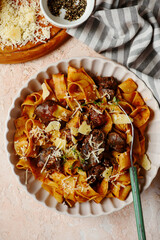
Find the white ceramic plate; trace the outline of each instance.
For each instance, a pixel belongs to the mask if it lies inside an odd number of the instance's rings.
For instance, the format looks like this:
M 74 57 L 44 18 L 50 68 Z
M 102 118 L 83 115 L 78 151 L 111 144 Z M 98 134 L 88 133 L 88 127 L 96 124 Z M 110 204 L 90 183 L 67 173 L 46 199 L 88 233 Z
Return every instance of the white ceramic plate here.
M 16 169 L 15 165 L 16 165 L 18 158 L 15 154 L 13 146 L 13 138 L 15 130 L 14 123 L 15 119 L 20 116 L 21 109 L 20 108 L 22 102 L 23 102 L 27 95 L 34 91 L 38 91 L 41 87 L 41 84 L 45 78 L 50 78 L 53 73 L 63 72 L 67 73 L 68 64 L 78 68 L 82 66 L 86 69 L 85 70 L 94 75 L 107 76 L 113 76 L 122 82 L 128 78 L 133 78 L 138 85 L 138 91 L 139 91 L 149 107 L 153 110 L 153 117 L 149 124 L 148 131 L 147 129 L 148 143 L 147 154 L 151 161 L 151 171 L 144 172 L 145 176 L 144 180 L 140 184 L 142 192 L 147 189 L 156 175 L 157 171 L 160 166 L 160 110 L 158 104 L 154 98 L 151 92 L 142 81 L 135 75 L 129 71 L 124 67 L 113 62 L 112 61 L 100 58 L 93 58 L 85 57 L 83 58 L 76 58 L 65 60 L 60 61 L 49 66 L 43 69 L 30 79 L 23 88 L 19 91 L 18 95 L 14 100 L 9 112 L 6 127 L 6 146 L 10 163 L 11 163 L 13 170 L 17 177 L 18 177 L 19 181 L 34 198 L 42 202 L 46 206 L 61 213 L 68 214 L 74 216 L 80 216 L 84 217 L 89 216 L 97 216 L 102 215 L 109 214 L 120 209 L 124 207 L 132 202 L 132 194 L 130 193 L 128 197 L 125 201 L 121 201 L 117 199 L 112 199 L 106 198 L 101 204 L 97 204 L 92 201 L 79 204 L 77 202 L 73 208 L 69 208 L 65 205 L 57 203 L 57 201 L 46 191 L 41 187 L 41 183 L 35 179 L 32 175 L 29 176 L 27 185 L 25 185 L 25 171 Z

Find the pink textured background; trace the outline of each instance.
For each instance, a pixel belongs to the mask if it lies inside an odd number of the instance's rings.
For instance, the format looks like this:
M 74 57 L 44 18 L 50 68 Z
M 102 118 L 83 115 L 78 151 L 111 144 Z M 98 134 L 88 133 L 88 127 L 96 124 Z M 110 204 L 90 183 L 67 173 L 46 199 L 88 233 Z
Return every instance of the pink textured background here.
M 0 118 L 0 240 L 59 240 L 63 239 L 68 240 L 72 239 L 77 240 L 138 240 L 137 235 L 133 204 L 132 204 L 121 210 L 110 215 L 94 218 L 75 218 L 59 214 L 50 209 L 45 207 L 31 197 L 18 182 L 11 169 L 5 150 L 5 140 L 4 136 L 5 126 L 8 110 L 14 98 L 18 91 L 31 76 L 47 65 L 62 59 L 78 56 L 87 56 L 98 57 L 99 55 L 89 48 L 75 39 L 70 38 L 66 43 L 53 52 L 39 59 L 27 63 L 12 65 L 0 65 L 0 107 L 1 111 Z M 148 190 L 142 194 L 142 202 L 147 239 L 150 240 L 160 240 L 160 183 L 160 170 L 157 176 Z

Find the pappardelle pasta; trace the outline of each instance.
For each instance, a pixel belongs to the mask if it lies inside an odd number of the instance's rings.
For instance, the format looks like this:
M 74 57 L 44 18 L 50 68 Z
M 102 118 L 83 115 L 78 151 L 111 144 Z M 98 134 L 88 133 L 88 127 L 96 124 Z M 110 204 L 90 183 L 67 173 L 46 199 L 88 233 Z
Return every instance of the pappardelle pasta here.
M 21 106 L 21 116 L 15 120 L 16 131 L 14 137 L 14 146 L 16 154 L 20 156 L 16 168 L 31 171 L 35 178 L 42 182 L 42 187 L 55 197 L 56 200 L 61 203 L 65 202 L 68 206 L 72 207 L 77 202 L 83 202 L 92 200 L 99 204 L 106 197 L 115 197 L 121 200 L 125 200 L 131 190 L 131 186 L 129 173 L 130 163 L 130 144 L 132 140 L 132 135 L 130 123 L 128 118 L 121 109 L 119 105 L 124 109 L 133 123 L 135 136 L 133 153 L 134 165 L 136 166 L 138 176 L 142 177 L 140 171 L 142 167 L 149 171 L 150 166 L 150 162 L 145 152 L 145 132 L 150 116 L 150 110 L 137 90 L 137 85 L 131 78 L 121 83 L 117 81 L 114 77 L 92 77 L 82 68 L 77 69 L 69 65 L 67 75 L 61 73 L 55 74 L 49 79 L 45 79 L 41 90 L 28 95 Z

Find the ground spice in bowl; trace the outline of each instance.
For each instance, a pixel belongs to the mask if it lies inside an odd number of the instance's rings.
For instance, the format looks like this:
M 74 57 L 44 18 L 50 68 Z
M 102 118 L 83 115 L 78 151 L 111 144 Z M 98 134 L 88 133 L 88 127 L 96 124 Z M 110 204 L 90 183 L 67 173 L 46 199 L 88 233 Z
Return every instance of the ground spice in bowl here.
M 87 1 L 85 0 L 52 0 L 48 0 L 48 7 L 52 15 L 56 16 L 60 16 L 62 8 L 66 10 L 65 14 L 64 19 L 71 21 L 74 21 L 80 18 L 84 13 L 87 5 Z

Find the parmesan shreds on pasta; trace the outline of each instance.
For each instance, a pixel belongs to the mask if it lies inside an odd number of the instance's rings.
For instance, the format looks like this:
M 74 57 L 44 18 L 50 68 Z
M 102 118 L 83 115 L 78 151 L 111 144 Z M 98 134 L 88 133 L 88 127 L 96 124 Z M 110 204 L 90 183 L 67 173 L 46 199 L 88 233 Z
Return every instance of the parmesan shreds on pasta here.
M 45 163 L 44 164 L 42 170 L 41 168 L 41 173 L 44 171 L 47 164 L 50 158 L 50 155 L 48 155 L 48 156 Z
M 55 197 L 58 202 L 62 203 L 64 202 L 71 207 L 77 202 L 83 202 L 92 200 L 99 204 L 104 197 L 114 197 L 122 200 L 126 199 L 131 189 L 129 170 L 131 165 L 130 160 L 130 146 L 132 139 L 129 122 L 126 120 L 126 116 L 118 110 L 118 104 L 123 104 L 123 109 L 130 109 L 130 116 L 136 129 L 135 139 L 136 143 L 134 147 L 133 155 L 138 177 L 140 174 L 140 169 L 144 166 L 147 171 L 150 167 L 150 163 L 145 151 L 144 136 L 141 130 L 148 123 L 150 116 L 150 111 L 147 105 L 145 105 L 141 96 L 137 91 L 137 85 L 132 79 L 128 79 L 122 83 L 119 83 L 113 78 L 108 77 L 100 78 L 96 87 L 93 79 L 87 74 L 83 68 L 77 69 L 69 65 L 67 77 L 64 73 L 59 73 L 52 78 L 47 80 L 48 85 L 42 86 L 42 91 L 27 96 L 22 105 L 22 116 L 15 120 L 16 131 L 14 138 L 14 146 L 16 154 L 20 156 L 17 164 L 17 168 L 26 170 L 26 178 L 25 182 L 27 185 L 27 174 L 30 169 L 35 177 L 42 182 L 42 187 Z M 95 106 L 102 101 L 101 87 L 108 89 L 112 84 L 114 86 L 111 92 L 114 96 L 106 94 L 103 97 L 104 104 L 99 107 Z M 53 94 L 58 98 L 53 100 Z M 32 96 L 39 96 L 37 98 Z
M 102 114 L 102 112 L 93 106 L 92 107 L 96 113 L 97 112 L 98 114 Z

